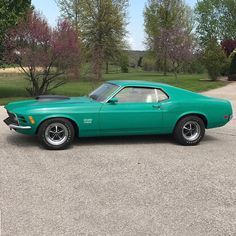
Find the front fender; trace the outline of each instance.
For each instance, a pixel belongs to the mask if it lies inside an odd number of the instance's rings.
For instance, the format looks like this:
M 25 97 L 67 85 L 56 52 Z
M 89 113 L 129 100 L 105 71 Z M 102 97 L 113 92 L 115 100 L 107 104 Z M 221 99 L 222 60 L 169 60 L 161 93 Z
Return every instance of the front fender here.
M 62 114 L 64 115 L 60 114 L 52 114 L 54 115 L 50 114 L 52 115 L 47 115 L 43 117 L 40 117 L 38 120 L 36 117 L 37 121 L 34 129 L 34 133 L 36 134 L 38 130 L 38 129 L 43 122 L 49 119 L 61 118 L 70 120 L 74 122 L 77 126 L 78 128 L 79 126 L 79 125 L 77 121 L 71 116 L 67 114 L 66 115 Z

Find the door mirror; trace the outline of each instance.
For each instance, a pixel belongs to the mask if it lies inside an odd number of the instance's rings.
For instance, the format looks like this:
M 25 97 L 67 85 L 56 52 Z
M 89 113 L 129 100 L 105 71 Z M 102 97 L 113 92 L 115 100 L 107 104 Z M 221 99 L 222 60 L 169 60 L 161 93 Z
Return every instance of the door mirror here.
M 114 98 L 112 98 L 107 102 L 110 104 L 114 104 L 118 103 L 118 98 L 112 97 Z

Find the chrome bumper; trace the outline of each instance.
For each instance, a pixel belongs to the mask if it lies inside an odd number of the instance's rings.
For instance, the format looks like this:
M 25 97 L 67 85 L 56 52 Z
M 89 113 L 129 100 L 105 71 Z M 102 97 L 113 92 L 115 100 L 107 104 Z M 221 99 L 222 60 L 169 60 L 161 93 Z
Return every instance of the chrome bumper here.
M 31 129 L 31 126 L 20 126 L 12 124 L 8 125 L 11 130 L 13 129 L 17 129 L 26 130 Z
M 9 117 L 4 120 L 4 122 L 12 131 L 12 129 L 17 130 L 28 130 L 32 128 L 31 126 L 23 126 L 19 125 L 19 122 L 17 116 L 13 113 L 11 113 L 8 111 L 7 110 Z

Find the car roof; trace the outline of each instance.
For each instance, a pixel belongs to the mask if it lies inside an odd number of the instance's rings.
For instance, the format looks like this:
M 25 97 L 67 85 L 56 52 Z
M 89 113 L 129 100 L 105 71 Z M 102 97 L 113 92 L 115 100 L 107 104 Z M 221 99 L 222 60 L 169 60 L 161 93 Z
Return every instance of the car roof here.
M 131 80 L 110 80 L 112 81 L 107 81 L 108 83 L 115 84 L 122 87 L 129 86 L 135 86 L 152 87 L 158 87 L 163 88 L 172 87 L 172 86 L 162 83 L 158 83 L 150 81 Z
M 130 86 L 149 87 L 159 88 L 161 89 L 168 94 L 168 96 L 176 99 L 177 98 L 182 98 L 184 93 L 185 99 L 187 95 L 190 98 L 198 98 L 203 96 L 203 95 L 187 90 L 177 87 L 162 83 L 158 83 L 150 81 L 129 80 L 112 80 L 106 82 L 109 83 L 117 85 L 123 87 Z

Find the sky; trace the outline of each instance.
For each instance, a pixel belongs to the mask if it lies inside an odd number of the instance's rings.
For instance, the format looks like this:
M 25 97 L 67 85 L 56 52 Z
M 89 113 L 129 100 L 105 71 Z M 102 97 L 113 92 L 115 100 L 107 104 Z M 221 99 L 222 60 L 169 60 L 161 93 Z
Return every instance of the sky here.
M 127 30 L 128 31 L 127 40 L 133 50 L 144 50 L 145 48 L 144 43 L 145 37 L 144 28 L 143 23 L 144 25 L 143 13 L 144 7 L 147 0 L 130 0 L 129 14 Z M 35 7 L 38 10 L 44 15 L 52 26 L 55 26 L 58 18 L 60 16 L 60 12 L 58 8 L 55 0 L 32 0 L 32 3 Z M 191 6 L 192 7 L 196 4 L 197 0 L 185 0 L 187 4 Z

